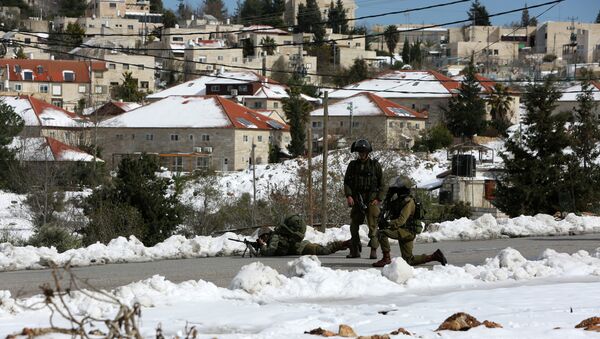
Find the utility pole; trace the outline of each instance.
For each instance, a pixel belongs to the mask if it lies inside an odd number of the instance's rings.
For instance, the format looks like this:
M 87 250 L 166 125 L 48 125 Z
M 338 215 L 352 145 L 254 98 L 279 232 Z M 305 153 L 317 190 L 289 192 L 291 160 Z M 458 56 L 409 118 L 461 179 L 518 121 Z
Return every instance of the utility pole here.
M 350 123 L 349 128 L 349 138 L 352 139 L 353 129 L 353 102 L 349 102 L 347 106 L 347 108 L 349 112 Z
M 313 201 L 313 188 L 312 183 L 313 185 L 312 168 L 312 130 L 311 126 L 310 119 L 307 130 L 308 148 L 307 152 L 308 174 L 307 182 L 308 198 L 308 217 L 309 225 L 314 226 Z
M 252 227 L 256 226 L 256 212 L 255 214 L 256 206 L 256 182 L 255 161 L 255 151 L 256 145 L 254 142 L 254 136 L 252 139 L 251 158 L 251 162 L 253 177 L 252 175 L 253 191 L 253 196 L 252 217 Z
M 327 226 L 327 180 L 328 166 L 327 162 L 328 152 L 328 91 L 325 91 L 323 101 L 324 106 L 323 127 L 323 154 L 322 177 L 322 210 L 321 231 L 324 232 Z

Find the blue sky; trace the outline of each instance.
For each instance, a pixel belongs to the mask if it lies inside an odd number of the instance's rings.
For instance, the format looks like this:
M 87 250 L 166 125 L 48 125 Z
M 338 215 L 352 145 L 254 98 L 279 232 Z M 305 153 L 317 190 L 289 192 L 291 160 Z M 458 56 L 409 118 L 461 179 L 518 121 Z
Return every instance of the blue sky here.
M 433 24 L 438 24 L 453 21 L 467 19 L 467 11 L 470 6 L 470 2 L 435 9 L 370 19 L 363 22 L 368 25 L 379 24 L 426 23 Z M 593 22 L 596 18 L 600 9 L 600 0 L 567 0 L 559 4 L 539 18 L 539 22 L 548 21 L 568 21 L 570 17 L 575 17 L 577 21 L 586 22 Z M 401 10 L 442 3 L 450 0 L 355 0 L 358 6 L 357 16 L 362 16 Z M 548 0 L 479 0 L 485 6 L 490 14 L 522 7 L 526 2 L 529 6 L 550 1 Z M 501 25 L 520 20 L 520 13 L 492 18 L 492 24 Z M 224 0 L 231 14 L 235 11 L 236 0 Z M 174 0 L 163 0 L 165 7 L 175 8 L 178 2 Z M 530 10 L 530 16 L 539 15 L 547 6 Z M 197 7 L 203 0 L 184 0 L 193 7 Z

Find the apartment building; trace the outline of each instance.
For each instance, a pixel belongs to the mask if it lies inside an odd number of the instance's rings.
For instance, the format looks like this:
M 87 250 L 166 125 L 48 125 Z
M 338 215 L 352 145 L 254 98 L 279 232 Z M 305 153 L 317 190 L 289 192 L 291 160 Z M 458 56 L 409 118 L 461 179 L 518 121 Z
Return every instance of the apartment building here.
M 102 62 L 88 61 L 56 60 L 16 59 L 0 59 L 0 93 L 30 95 L 52 104 L 70 111 L 75 111 L 81 100 L 88 100 L 92 93 L 100 99 L 106 101 L 109 97 L 108 91 L 104 91 L 101 84 L 97 84 L 97 79 L 103 76 L 108 71 L 106 63 Z
M 559 60 L 564 59 L 568 60 L 572 58 L 574 54 L 582 58 L 577 62 L 592 62 L 590 61 L 585 61 L 598 55 L 600 34 L 600 24 L 584 23 L 575 21 L 571 22 L 559 22 L 547 21 L 538 26 L 535 39 L 535 52 L 543 54 L 551 54 L 557 56 Z

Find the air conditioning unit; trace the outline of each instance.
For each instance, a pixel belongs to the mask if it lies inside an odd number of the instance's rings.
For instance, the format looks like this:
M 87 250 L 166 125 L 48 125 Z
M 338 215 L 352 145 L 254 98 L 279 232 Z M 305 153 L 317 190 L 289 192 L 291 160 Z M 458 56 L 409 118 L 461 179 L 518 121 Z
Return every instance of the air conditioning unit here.
M 202 152 L 202 147 L 193 147 L 193 152 L 200 153 Z
M 212 153 L 213 151 L 213 147 L 204 147 L 204 151 L 207 153 Z

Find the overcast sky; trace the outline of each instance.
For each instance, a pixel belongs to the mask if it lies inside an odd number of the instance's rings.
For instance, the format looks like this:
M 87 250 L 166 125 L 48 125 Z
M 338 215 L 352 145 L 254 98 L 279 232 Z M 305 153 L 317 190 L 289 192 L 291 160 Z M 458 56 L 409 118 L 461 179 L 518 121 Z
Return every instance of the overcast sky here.
M 470 2 L 435 9 L 381 17 L 368 20 L 364 23 L 369 25 L 376 24 L 427 23 L 432 24 L 439 24 L 459 20 L 467 19 L 467 11 L 470 6 Z M 596 18 L 600 9 L 600 0 L 565 0 L 540 17 L 538 21 L 568 21 L 572 17 L 581 22 L 593 22 Z M 428 5 L 444 3 L 451 0 L 355 0 L 358 6 L 356 16 L 363 16 L 420 7 Z M 522 7 L 527 3 L 530 6 L 552 0 L 532 0 L 528 1 L 518 0 L 480 0 L 490 14 Z M 520 13 L 492 18 L 492 24 L 501 25 L 520 20 Z M 224 0 L 228 7 L 230 13 L 234 13 L 237 0 Z M 176 8 L 178 0 L 163 0 L 165 7 Z M 538 15 L 548 7 L 542 7 L 530 10 L 530 16 Z M 196 8 L 204 0 L 183 0 Z

